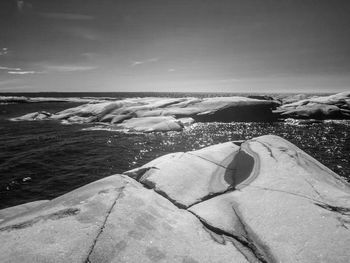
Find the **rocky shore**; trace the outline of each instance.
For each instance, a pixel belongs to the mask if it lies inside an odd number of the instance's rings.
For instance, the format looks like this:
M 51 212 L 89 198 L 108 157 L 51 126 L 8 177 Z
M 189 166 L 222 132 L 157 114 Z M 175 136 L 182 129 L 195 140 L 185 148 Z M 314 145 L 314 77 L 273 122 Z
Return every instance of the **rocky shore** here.
M 50 201 L 40 201 L 0 210 L 0 248 L 1 262 L 181 262 L 185 263 L 206 262 L 348 262 L 350 255 L 350 187 L 339 176 L 292 144 L 280 137 L 268 135 L 237 143 L 228 142 L 190 152 L 169 154 L 156 159 L 141 167 L 91 183 Z
M 66 123 L 93 123 L 110 126 L 116 129 L 127 131 L 146 132 L 163 131 L 180 131 L 185 127 L 195 122 L 231 122 L 235 121 L 250 122 L 266 122 L 281 121 L 287 119 L 302 119 L 313 120 L 336 119 L 350 119 L 350 92 L 344 92 L 330 96 L 306 98 L 302 96 L 295 96 L 289 99 L 281 100 L 266 96 L 236 97 L 192 98 L 163 98 L 159 97 L 131 98 L 116 100 L 110 99 L 92 100 L 85 104 L 54 113 L 44 111 L 31 113 L 10 119 L 14 121 L 57 120 Z

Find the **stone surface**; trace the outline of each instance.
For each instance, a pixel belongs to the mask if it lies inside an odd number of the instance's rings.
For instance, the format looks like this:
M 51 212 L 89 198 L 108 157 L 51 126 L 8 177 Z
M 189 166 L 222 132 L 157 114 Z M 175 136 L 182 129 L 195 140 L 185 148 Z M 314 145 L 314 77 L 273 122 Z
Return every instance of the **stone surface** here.
M 192 213 L 178 208 L 168 200 L 151 190 L 146 189 L 140 184 L 128 177 L 120 175 L 114 175 L 90 184 L 44 204 L 24 213 L 0 223 L 0 252 L 1 262 L 97 262 L 227 262 L 248 262 L 244 255 L 235 247 L 229 237 L 220 237 L 218 241 L 214 233 L 204 228 L 202 224 Z
M 292 144 L 278 136 L 268 135 L 241 142 L 239 147 L 231 142 L 211 146 L 194 152 L 167 154 L 141 167 L 127 172 L 123 175 L 114 175 L 87 185 L 51 201 L 36 202 L 6 209 L 0 211 L 0 262 L 193 262 L 303 262 L 307 263 L 326 262 L 346 263 L 350 259 L 350 186 L 336 174 Z
M 153 191 L 144 188 L 139 184 L 130 182 L 123 192 L 123 196 L 119 199 L 108 217 L 102 233 L 98 238 L 94 248 L 89 257 L 89 262 L 93 263 L 108 262 L 146 262 L 144 263 L 160 262 L 249 262 L 231 242 L 221 237 L 221 241 L 216 240 L 210 230 L 204 228 L 200 221 L 192 214 L 185 210 L 179 209 L 171 202 Z
M 235 186 L 235 181 L 232 175 L 235 165 L 234 160 L 239 150 L 239 146 L 229 142 L 208 147 L 197 151 L 182 153 L 177 153 L 164 156 L 157 159 L 139 168 L 124 173 L 130 176 L 158 192 L 166 196 L 177 204 L 183 207 L 187 207 L 202 200 L 202 199 L 225 191 Z
M 310 119 L 350 119 L 350 92 L 344 92 L 336 94 L 322 97 L 315 97 L 298 100 L 293 102 L 284 104 L 277 109 L 275 113 L 280 115 L 280 117 L 285 118 Z
M 176 119 L 170 116 L 158 116 L 156 117 L 144 117 L 128 119 L 124 121 L 116 127 L 118 127 L 131 131 L 143 132 L 164 131 L 180 131 L 182 130 L 184 126 L 181 122 L 180 120 L 176 120 Z
M 244 142 L 241 147 L 255 157 L 258 174 L 251 182 L 241 184 L 236 191 L 224 194 L 193 206 L 189 209 L 208 224 L 227 233 L 247 241 L 268 261 L 281 262 L 347 262 L 350 257 L 350 252 L 348 248 L 350 244 L 350 188 L 336 174 L 290 143 L 276 136 L 264 136 Z
M 0 223 L 3 221 L 13 217 L 18 216 L 18 215 L 29 211 L 39 206 L 48 202 L 48 200 L 39 200 L 41 201 L 36 201 L 23 204 L 15 206 L 0 210 Z
M 11 119 L 15 121 L 26 120 L 59 120 L 74 123 L 103 123 L 111 125 L 116 125 L 115 128 L 134 131 L 159 131 L 180 130 L 185 126 L 189 125 L 195 121 L 221 121 L 225 122 L 234 121 L 271 121 L 276 118 L 271 109 L 275 109 L 278 103 L 271 100 L 262 100 L 239 97 L 228 97 L 206 98 L 202 99 L 194 98 L 131 98 L 122 100 L 95 102 L 64 110 L 63 111 L 38 118 L 38 113 L 33 113 Z
M 127 182 L 120 177 L 112 176 L 85 186 L 77 190 L 64 195 L 24 213 L 4 221 L 0 223 L 0 252 L 1 262 L 85 262 L 97 236 L 101 230 L 108 214 L 111 208 L 120 195 Z

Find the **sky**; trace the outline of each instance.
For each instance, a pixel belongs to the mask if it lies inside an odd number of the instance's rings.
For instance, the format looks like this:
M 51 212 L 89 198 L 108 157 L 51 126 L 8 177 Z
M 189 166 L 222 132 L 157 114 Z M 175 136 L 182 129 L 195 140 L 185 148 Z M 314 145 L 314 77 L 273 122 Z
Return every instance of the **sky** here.
M 0 0 L 0 92 L 89 92 L 149 91 L 160 92 L 334 92 L 350 90 L 350 0 L 340 0 Z

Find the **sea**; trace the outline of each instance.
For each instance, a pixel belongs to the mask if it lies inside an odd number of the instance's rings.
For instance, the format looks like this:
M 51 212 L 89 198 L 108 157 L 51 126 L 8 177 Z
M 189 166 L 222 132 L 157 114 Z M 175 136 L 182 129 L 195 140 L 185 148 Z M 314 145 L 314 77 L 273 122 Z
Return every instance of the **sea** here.
M 196 123 L 179 132 L 128 133 L 93 124 L 75 124 L 65 125 L 57 121 L 33 121 L 13 122 L 8 119 L 33 112 L 45 110 L 52 113 L 83 104 L 83 102 L 41 102 L 39 103 L 20 103 L 0 104 L 0 209 L 33 201 L 54 198 L 93 181 L 138 167 L 162 155 L 173 152 L 196 150 L 211 145 L 224 142 L 238 140 L 245 140 L 262 135 L 271 134 L 280 136 L 290 141 L 338 174 L 346 180 L 350 182 L 350 121 L 343 120 L 302 123 L 292 121 L 267 123 L 251 122 L 240 122 L 222 123 L 218 122 L 204 123 Z M 82 98 L 87 97 L 120 99 L 134 97 L 205 97 L 228 96 L 247 96 L 252 94 L 222 93 L 51 93 L 7 94 L 3 93 L 2 96 L 53 97 L 57 98 L 68 97 Z M 266 95 L 281 99 L 294 94 L 254 94 L 252 95 Z

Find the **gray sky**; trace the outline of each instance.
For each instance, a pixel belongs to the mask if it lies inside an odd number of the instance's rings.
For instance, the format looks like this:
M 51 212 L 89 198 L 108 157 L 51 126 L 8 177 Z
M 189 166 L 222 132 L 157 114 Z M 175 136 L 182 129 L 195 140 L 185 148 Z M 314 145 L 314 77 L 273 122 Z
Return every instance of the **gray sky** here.
M 162 91 L 259 92 L 333 92 L 349 90 L 350 74 L 350 0 L 160 0 L 0 0 L 0 92 L 17 91 Z

